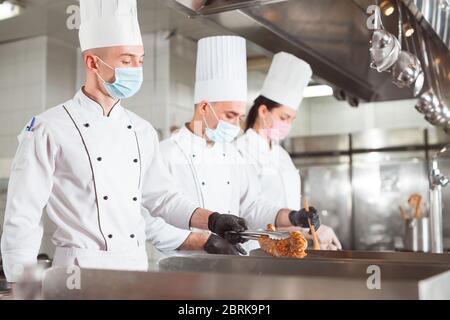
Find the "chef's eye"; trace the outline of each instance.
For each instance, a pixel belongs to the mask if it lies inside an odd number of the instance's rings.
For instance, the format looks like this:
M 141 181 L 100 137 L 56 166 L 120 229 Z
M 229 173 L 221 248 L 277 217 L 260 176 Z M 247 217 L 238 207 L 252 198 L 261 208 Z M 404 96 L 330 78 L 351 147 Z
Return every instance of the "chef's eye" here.
M 131 64 L 131 61 L 122 61 L 123 66 L 124 65 L 128 65 Z

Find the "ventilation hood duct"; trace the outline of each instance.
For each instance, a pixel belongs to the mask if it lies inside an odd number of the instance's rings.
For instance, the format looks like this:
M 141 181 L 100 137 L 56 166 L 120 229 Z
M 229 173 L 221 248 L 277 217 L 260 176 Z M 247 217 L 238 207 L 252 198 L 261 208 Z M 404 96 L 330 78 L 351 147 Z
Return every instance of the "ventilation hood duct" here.
M 367 101 L 382 101 L 413 98 L 412 89 L 406 88 L 401 89 L 392 84 L 390 73 L 379 73 L 370 67 L 369 46 L 372 31 L 367 28 L 368 15 L 366 11 L 368 6 L 375 4 L 376 0 L 300 0 L 268 1 L 210 0 L 165 0 L 163 2 L 196 19 L 205 19 L 205 23 L 213 22 L 235 34 L 239 35 L 273 53 L 281 51 L 289 52 L 305 60 L 311 64 L 314 74 L 338 90 L 345 92 L 347 96 L 358 98 Z M 450 59 L 448 48 L 430 27 L 425 27 L 427 21 L 410 13 L 411 24 L 416 27 L 421 27 L 426 35 L 426 42 L 434 41 L 435 57 L 441 57 L 443 74 L 442 86 L 449 94 L 450 86 Z M 397 36 L 398 30 L 398 10 L 388 17 L 383 17 L 384 28 Z M 412 40 L 423 32 L 415 32 L 409 40 L 410 46 L 419 48 L 419 39 Z M 422 60 L 421 53 L 412 51 Z

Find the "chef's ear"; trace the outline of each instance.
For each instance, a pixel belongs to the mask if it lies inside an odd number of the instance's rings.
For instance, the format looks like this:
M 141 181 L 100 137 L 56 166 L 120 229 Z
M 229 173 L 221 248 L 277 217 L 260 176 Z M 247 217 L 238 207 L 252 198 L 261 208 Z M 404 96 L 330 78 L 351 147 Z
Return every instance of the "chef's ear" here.
M 200 114 L 201 115 L 206 115 L 207 109 L 210 104 L 208 101 L 205 100 L 201 101 L 201 102 L 197 104 L 198 111 Z
M 98 60 L 96 56 L 91 53 L 92 52 L 87 51 L 84 55 L 84 59 L 86 67 L 89 71 L 98 72 Z
M 263 104 L 259 106 L 258 111 L 258 116 L 262 118 L 265 118 L 267 114 L 269 111 L 266 105 Z

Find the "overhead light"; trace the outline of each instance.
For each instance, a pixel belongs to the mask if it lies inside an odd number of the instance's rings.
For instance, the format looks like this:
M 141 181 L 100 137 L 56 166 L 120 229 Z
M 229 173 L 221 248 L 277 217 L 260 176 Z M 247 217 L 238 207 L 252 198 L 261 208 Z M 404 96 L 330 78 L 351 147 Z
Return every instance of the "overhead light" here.
M 309 86 L 305 88 L 304 95 L 305 98 L 318 97 L 325 96 L 329 96 L 333 95 L 333 90 L 330 86 L 326 85 L 312 85 L 314 86 Z
M 385 0 L 380 4 L 380 8 L 382 12 L 385 16 L 389 16 L 395 11 L 395 7 L 393 3 L 391 1 L 387 0 Z
M 0 20 L 4 20 L 15 17 L 16 16 L 20 14 L 22 10 L 22 7 L 18 4 L 9 0 L 2 1 L 0 0 Z
M 409 37 L 413 35 L 415 30 L 412 27 L 409 23 L 405 23 L 403 26 L 404 34 L 406 37 Z

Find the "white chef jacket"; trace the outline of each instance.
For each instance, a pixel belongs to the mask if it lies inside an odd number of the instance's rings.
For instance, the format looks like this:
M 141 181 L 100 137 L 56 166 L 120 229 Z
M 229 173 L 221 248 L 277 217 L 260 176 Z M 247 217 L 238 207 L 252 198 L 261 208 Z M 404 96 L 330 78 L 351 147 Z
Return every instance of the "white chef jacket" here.
M 190 217 L 198 206 L 183 196 L 174 188 L 169 174 L 161 159 L 157 134 L 150 124 L 117 103 L 106 117 L 100 105 L 79 91 L 74 98 L 37 116 L 34 129 L 30 131 L 24 130 L 19 137 L 20 143 L 12 165 L 9 183 L 1 248 L 4 271 L 9 282 L 17 281 L 17 275 L 12 271 L 17 266 L 35 264 L 43 232 L 42 213 L 44 208 L 56 227 L 52 240 L 56 246 L 54 265 L 78 265 L 85 268 L 108 269 L 147 270 L 147 257 L 145 249 L 145 220 L 141 210 L 141 206 L 156 216 L 164 215 L 170 223 L 184 229 L 188 229 Z M 176 246 L 184 241 L 189 232 L 164 225 L 161 236 Z M 160 219 L 155 221 L 155 230 L 161 227 Z
M 252 129 L 248 129 L 245 134 L 238 139 L 237 145 L 240 152 L 250 165 L 251 169 L 251 175 L 258 178 L 250 181 L 256 181 L 263 197 L 272 203 L 277 206 L 294 210 L 300 210 L 301 206 L 301 183 L 299 171 L 295 166 L 287 151 L 282 148 L 278 143 L 272 143 L 272 149 L 265 139 Z
M 182 189 L 183 193 L 189 196 L 200 207 L 221 213 L 238 215 L 246 220 L 250 229 L 256 229 L 265 228 L 269 223 L 274 224 L 277 214 L 281 207 L 274 206 L 260 197 L 257 189 L 251 187 L 246 166 L 234 143 L 215 143 L 208 147 L 206 140 L 194 134 L 184 126 L 170 138 L 161 142 L 161 153 L 170 172 Z M 253 249 L 255 245 L 247 245 L 247 249 Z

